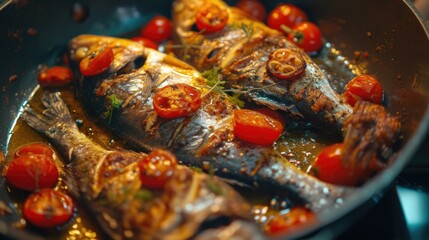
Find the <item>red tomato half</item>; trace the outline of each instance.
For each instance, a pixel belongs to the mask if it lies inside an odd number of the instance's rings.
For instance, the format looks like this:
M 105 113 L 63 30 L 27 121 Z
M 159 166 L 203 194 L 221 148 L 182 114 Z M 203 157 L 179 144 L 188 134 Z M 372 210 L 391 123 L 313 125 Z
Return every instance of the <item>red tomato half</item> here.
M 266 114 L 256 111 L 244 109 L 234 110 L 234 132 L 236 136 L 242 140 L 256 144 L 263 145 L 270 145 L 274 143 L 280 136 L 283 131 L 283 125 L 281 121 L 270 116 Z
M 14 154 L 14 158 L 16 158 L 24 155 L 39 154 L 44 155 L 48 157 L 53 158 L 54 151 L 53 150 L 50 146 L 44 143 L 40 143 L 37 142 L 33 143 L 32 143 L 24 145 L 20 147 L 16 150 Z
M 346 86 L 346 90 L 344 94 L 348 103 L 353 107 L 357 101 L 362 100 L 367 101 L 378 104 L 382 103 L 383 94 L 383 90 L 381 85 L 376 78 L 369 75 L 361 75 L 352 79 Z
M 73 215 L 74 209 L 75 208 L 73 200 L 67 195 L 63 193 L 56 190 L 50 189 L 41 189 L 40 191 L 32 193 L 26 200 L 23 206 L 23 212 L 24 218 L 32 224 L 38 227 L 45 228 L 50 228 L 63 225 L 69 221 Z
M 151 48 L 157 50 L 158 50 L 158 44 L 153 41 L 147 38 L 139 36 L 132 38 L 132 40 L 138 42 L 144 47 Z
M 55 66 L 50 68 L 49 68 L 40 72 L 38 76 L 38 81 L 41 86 L 48 87 L 59 87 L 64 86 L 72 82 L 73 76 L 72 71 L 67 67 L 59 66 Z
M 40 154 L 26 154 L 18 157 L 12 160 L 7 167 L 6 173 L 6 177 L 9 182 L 14 186 L 20 189 L 31 191 L 38 189 L 52 187 L 57 183 L 59 175 L 57 167 L 51 156 Z
M 305 51 L 309 53 L 319 51 L 323 44 L 321 30 L 314 24 L 310 22 L 306 21 L 301 23 L 292 28 L 292 32 L 288 33 L 288 38 L 289 40 L 294 42 L 301 48 Z
M 291 4 L 284 4 L 277 6 L 273 11 L 272 10 L 268 16 L 267 23 L 268 26 L 279 31 L 284 32 L 281 26 L 282 25 L 283 25 L 289 28 L 293 28 L 294 27 L 298 24 L 302 22 L 307 20 L 307 16 L 304 11 L 303 11 L 299 8 Z
M 237 4 L 236 6 L 251 16 L 260 21 L 264 21 L 266 14 L 266 10 L 264 6 L 260 1 L 256 0 L 240 0 Z
M 159 116 L 163 118 L 174 118 L 183 117 L 191 115 L 198 110 L 200 106 L 202 101 L 200 91 L 192 86 L 185 84 L 172 84 L 164 87 L 158 90 L 155 94 L 153 98 L 153 103 L 154 109 Z
M 202 6 L 196 13 L 196 25 L 199 30 L 208 33 L 212 33 L 220 31 L 225 27 L 228 21 L 229 16 L 227 10 L 215 4 L 207 3 Z
M 285 48 L 283 49 L 278 49 L 271 53 L 267 62 L 267 68 L 268 72 L 272 74 L 276 78 L 282 80 L 294 80 L 303 74 L 306 68 L 306 63 L 300 53 L 291 49 Z
M 142 186 L 151 189 L 162 189 L 166 183 L 171 177 L 174 173 L 175 168 L 177 164 L 176 158 L 171 152 L 164 150 L 158 149 L 153 151 L 146 157 L 138 163 L 139 168 L 140 172 L 140 179 L 142 183 Z
M 320 152 L 310 169 L 311 173 L 322 181 L 334 184 L 340 185 L 351 186 L 355 186 L 364 181 L 368 174 L 365 170 L 358 167 L 348 167 L 344 166 L 341 159 L 343 144 L 339 143 L 327 147 Z
M 156 42 L 161 42 L 166 40 L 170 38 L 172 33 L 172 25 L 171 21 L 167 18 L 163 16 L 156 16 L 150 20 L 141 30 L 141 35 L 146 38 L 150 39 Z
M 87 76 L 92 76 L 97 75 L 107 70 L 110 66 L 114 59 L 114 54 L 112 48 L 107 47 L 101 50 L 101 51 L 90 54 L 86 57 L 81 60 L 80 65 L 80 71 L 82 75 Z
M 312 223 L 317 219 L 314 213 L 307 209 L 302 207 L 295 207 L 290 210 L 290 212 L 284 215 L 278 215 L 269 221 L 264 230 L 270 235 L 274 235 L 300 229 Z

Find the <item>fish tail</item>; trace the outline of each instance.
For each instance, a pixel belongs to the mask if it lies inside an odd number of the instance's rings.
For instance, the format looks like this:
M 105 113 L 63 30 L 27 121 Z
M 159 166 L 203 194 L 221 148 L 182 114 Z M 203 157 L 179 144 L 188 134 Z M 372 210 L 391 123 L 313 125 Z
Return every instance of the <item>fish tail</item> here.
M 72 129 L 77 129 L 77 127 L 71 116 L 71 115 L 65 103 L 61 98 L 59 93 L 54 93 L 44 94 L 41 101 L 43 105 L 46 109 L 41 113 L 38 112 L 31 107 L 29 107 L 24 111 L 22 115 L 22 119 L 31 127 L 44 134 L 54 139 L 56 134 L 60 134 L 61 131 L 57 131 L 60 127 Z

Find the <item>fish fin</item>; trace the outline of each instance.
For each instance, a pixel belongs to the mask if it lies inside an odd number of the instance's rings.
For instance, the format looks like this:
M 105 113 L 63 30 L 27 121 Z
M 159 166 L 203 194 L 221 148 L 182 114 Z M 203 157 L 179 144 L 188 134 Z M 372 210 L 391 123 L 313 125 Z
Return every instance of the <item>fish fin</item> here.
M 77 128 L 77 127 L 73 121 L 69 111 L 65 103 L 61 98 L 59 92 L 52 93 L 46 94 L 42 97 L 42 103 L 46 109 L 40 114 L 31 107 L 27 107 L 22 115 L 22 119 L 30 126 L 40 132 L 45 133 L 49 131 L 52 127 L 58 125 L 58 123 L 71 125 L 69 126 Z

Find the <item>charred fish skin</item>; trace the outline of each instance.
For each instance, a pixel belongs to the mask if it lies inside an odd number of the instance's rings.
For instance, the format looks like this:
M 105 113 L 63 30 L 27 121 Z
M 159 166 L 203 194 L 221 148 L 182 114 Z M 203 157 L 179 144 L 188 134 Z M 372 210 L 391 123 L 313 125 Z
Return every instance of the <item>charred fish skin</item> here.
M 40 113 L 29 107 L 22 113 L 22 118 L 27 124 L 46 136 L 67 155 L 71 165 L 70 173 L 75 179 L 75 183 L 70 186 L 73 192 L 89 205 L 89 209 L 95 213 L 98 221 L 112 239 L 187 239 L 200 234 L 200 226 L 207 220 L 211 221 L 219 217 L 227 217 L 235 226 L 235 221 L 246 222 L 252 226 L 252 233 L 256 236 L 263 236 L 255 225 L 250 222 L 250 206 L 233 190 L 227 185 L 216 178 L 179 166 L 162 191 L 151 191 L 142 187 L 137 164 L 146 154 L 122 150 L 107 150 L 94 143 L 79 131 L 72 119 L 65 104 L 57 93 L 51 93 L 44 96 L 42 100 L 46 110 Z M 212 190 L 213 185 L 217 185 L 217 191 Z M 247 232 L 248 228 L 239 231 Z
M 233 128 L 233 112 L 236 107 L 221 94 L 209 91 L 204 87 L 205 81 L 198 72 L 191 67 L 162 53 L 150 50 L 143 53 L 142 57 L 147 60 L 142 66 L 128 73 L 120 74 L 111 73 L 108 77 L 94 79 L 81 78 L 83 101 L 89 105 L 115 133 L 139 149 L 167 148 L 176 154 L 184 164 L 200 168 L 204 170 L 215 169 L 217 175 L 227 178 L 238 180 L 247 184 L 283 190 L 305 203 L 313 210 L 317 212 L 333 206 L 341 205 L 340 199 L 345 198 L 352 190 L 323 183 L 299 170 L 291 164 L 273 148 L 253 145 L 240 141 L 234 137 Z M 163 119 L 158 117 L 152 106 L 152 96 L 161 87 L 178 82 L 186 83 L 200 89 L 203 93 L 202 105 L 192 116 L 173 119 Z M 113 111 L 112 115 L 107 118 L 104 114 L 111 106 L 110 96 L 114 96 L 121 101 L 121 106 Z M 102 40 L 107 37 L 88 36 L 93 40 L 93 44 L 98 46 L 113 40 Z M 80 36 L 71 40 L 71 47 L 79 47 L 79 41 L 86 36 Z M 117 49 L 126 49 L 126 45 Z M 136 43 L 129 41 L 127 45 Z M 71 52 L 77 51 L 72 48 Z M 119 50 L 116 54 L 121 55 Z
M 200 71 L 210 70 L 215 67 L 220 68 L 220 76 L 229 88 L 241 91 L 244 96 L 255 103 L 286 112 L 290 117 L 306 122 L 335 134 L 341 138 L 346 130 L 344 142 L 346 147 L 343 159 L 346 165 L 368 168 L 370 162 L 375 158 L 379 165 L 386 166 L 386 162 L 392 162 L 395 156 L 395 150 L 400 140 L 400 122 L 398 118 L 393 116 L 383 107 L 368 103 L 363 107 L 353 109 L 332 89 L 326 76 L 307 54 L 286 39 L 281 33 L 266 26 L 261 22 L 251 19 L 238 9 L 227 5 L 222 0 L 175 0 L 173 7 L 173 18 L 175 39 L 176 43 L 184 47 L 176 51 L 178 57 L 186 61 Z M 290 82 L 278 80 L 267 71 L 267 65 L 270 54 L 278 49 L 288 49 L 298 54 L 303 58 L 306 65 L 305 72 L 299 77 Z M 210 34 L 194 30 L 196 12 L 206 3 L 212 3 L 224 8 L 229 14 L 227 26 L 219 32 Z M 374 112 L 378 113 L 383 118 L 378 118 Z M 370 115 L 366 112 L 370 108 Z M 392 134 L 386 134 L 391 130 Z M 359 119 L 353 121 L 348 119 Z
M 175 0 L 173 8 L 173 19 L 175 34 L 175 43 L 184 46 L 176 52 L 179 58 L 184 60 L 200 71 L 210 70 L 214 67 L 219 67 L 222 79 L 226 82 L 226 86 L 232 89 L 240 90 L 246 98 L 259 104 L 267 106 L 273 109 L 285 111 L 295 119 L 307 121 L 341 135 L 344 121 L 352 112 L 351 107 L 340 99 L 337 93 L 332 89 L 326 76 L 305 52 L 289 41 L 281 33 L 266 26 L 262 23 L 248 17 L 242 12 L 236 8 L 227 6 L 223 1 L 215 0 Z M 279 80 L 267 73 L 266 66 L 270 54 L 277 49 L 289 49 L 301 55 L 307 65 L 304 75 L 290 83 Z M 195 22 L 195 15 L 199 8 L 206 3 L 213 3 L 226 9 L 229 13 L 228 24 L 223 30 L 217 33 L 209 34 L 193 31 L 193 26 Z

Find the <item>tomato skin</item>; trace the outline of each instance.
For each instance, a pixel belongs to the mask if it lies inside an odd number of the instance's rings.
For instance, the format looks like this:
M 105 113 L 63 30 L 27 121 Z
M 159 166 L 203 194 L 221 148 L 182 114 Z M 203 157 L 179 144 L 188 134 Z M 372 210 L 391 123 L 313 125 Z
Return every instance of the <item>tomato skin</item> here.
M 24 155 L 37 154 L 45 155 L 47 157 L 53 158 L 54 151 L 53 150 L 50 146 L 44 143 L 34 142 L 35 143 L 30 143 L 22 146 L 16 149 L 14 154 L 14 158 L 16 158 Z
M 9 182 L 15 187 L 24 190 L 31 191 L 42 188 L 53 187 L 57 183 L 59 175 L 57 167 L 55 163 L 52 158 L 46 155 L 38 154 L 29 154 L 20 156 L 12 160 L 7 167 L 6 173 L 6 177 Z
M 171 21 L 167 18 L 163 16 L 156 16 L 150 20 L 141 30 L 141 36 L 149 39 L 158 43 L 166 40 L 170 38 L 172 33 L 172 29 L 173 29 Z
M 39 73 L 38 77 L 38 81 L 41 86 L 46 87 L 59 87 L 64 86 L 70 84 L 73 79 L 73 75 L 71 70 L 67 67 L 59 66 L 54 66 L 52 67 L 44 70 Z
M 301 48 L 308 53 L 315 52 L 321 49 L 322 45 L 323 45 L 322 36 L 320 29 L 314 24 L 310 22 L 307 21 L 297 24 L 288 35 L 288 39 L 293 42 L 295 43 Z
M 140 178 L 142 186 L 154 190 L 158 190 L 163 189 L 165 185 L 174 173 L 177 163 L 177 159 L 173 154 L 168 151 L 160 149 L 155 149 L 157 150 L 152 151 L 149 155 L 140 161 L 139 161 L 138 165 L 140 172 Z
M 299 8 L 294 5 L 290 4 L 281 4 L 271 11 L 268 16 L 267 23 L 268 26 L 281 32 L 284 32 L 281 26 L 282 25 L 284 25 L 289 28 L 293 28 L 294 27 L 298 24 L 302 22 L 307 20 L 307 16 L 305 12 Z
M 351 186 L 356 186 L 364 181 L 369 174 L 370 173 L 358 167 L 348 167 L 343 164 L 341 158 L 343 146 L 343 143 L 338 143 L 327 147 L 322 150 L 317 157 L 315 161 L 311 167 L 309 171 L 315 176 L 319 179 L 325 182 L 338 185 Z
M 72 217 L 75 209 L 75 205 L 73 200 L 67 195 L 63 193 L 53 189 L 45 188 L 47 189 L 41 189 L 40 191 L 32 193 L 26 200 L 23 206 L 23 212 L 24 218 L 32 224 L 38 227 L 43 228 L 50 228 L 63 225 L 69 221 Z
M 189 85 L 180 83 L 178 84 L 168 85 L 158 90 L 155 94 L 153 98 L 153 103 L 154 109 L 158 115 L 162 118 L 166 118 L 168 119 L 188 116 L 193 114 L 194 112 L 198 110 L 202 103 L 201 94 L 199 90 Z
M 215 4 L 207 3 L 202 6 L 196 13 L 196 25 L 199 30 L 208 33 L 213 33 L 218 32 L 224 29 L 227 24 L 229 16 L 227 10 L 222 8 Z
M 237 4 L 236 6 L 251 16 L 258 20 L 262 22 L 265 19 L 266 15 L 266 11 L 265 7 L 260 1 L 256 0 L 240 0 Z
M 377 104 L 381 104 L 383 97 L 383 89 L 381 85 L 378 80 L 374 77 L 369 75 L 361 75 L 352 79 L 346 86 L 346 90 L 344 94 L 347 102 L 353 107 L 357 101 L 362 100 L 371 102 Z
M 153 41 L 150 39 L 144 37 L 138 36 L 133 38 L 132 39 L 132 40 L 138 42 L 144 47 L 151 48 L 157 50 L 158 50 L 158 44 Z
M 257 111 L 244 109 L 234 110 L 234 132 L 237 137 L 242 140 L 252 143 L 260 145 L 270 145 L 274 143 L 280 136 L 283 131 L 283 125 L 281 121 L 272 117 L 268 115 Z
M 302 207 L 295 207 L 290 210 L 290 212 L 285 215 L 278 215 L 271 219 L 265 227 L 265 231 L 266 231 L 268 235 L 276 235 L 281 233 L 290 232 L 294 230 L 300 229 L 316 221 L 316 217 L 314 213 L 307 209 Z
M 104 72 L 105 71 L 109 68 L 114 59 L 114 54 L 112 48 L 108 47 L 107 47 L 96 53 L 94 54 L 90 54 L 81 60 L 79 67 L 80 67 L 80 71 L 83 76 L 94 76 Z

